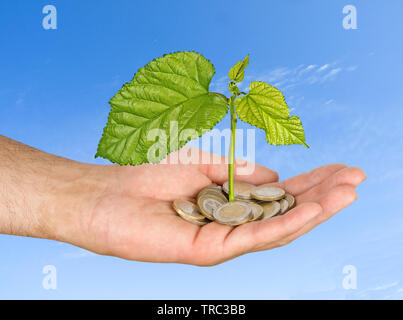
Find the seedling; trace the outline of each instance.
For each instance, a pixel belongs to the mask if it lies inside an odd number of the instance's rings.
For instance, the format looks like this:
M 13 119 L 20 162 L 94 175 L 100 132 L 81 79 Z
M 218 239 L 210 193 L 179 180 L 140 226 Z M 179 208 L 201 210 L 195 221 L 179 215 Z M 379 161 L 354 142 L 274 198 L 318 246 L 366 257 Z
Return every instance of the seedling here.
M 223 93 L 209 92 L 209 85 L 215 72 L 213 64 L 197 52 L 176 52 L 153 60 L 137 72 L 131 82 L 125 84 L 110 101 L 111 109 L 96 155 L 122 165 L 137 165 L 150 162 L 155 163 L 164 158 L 167 154 L 184 146 L 189 139 L 178 140 L 166 134 L 164 139 L 159 138 L 159 143 L 165 147 L 158 149 L 158 157 L 149 157 L 156 140 L 150 138 L 157 129 L 167 132 L 171 121 L 177 121 L 179 132 L 188 129 L 196 130 L 199 138 L 207 130 L 211 130 L 226 114 L 230 109 L 231 133 L 228 161 L 229 191 L 229 201 L 234 201 L 234 167 L 235 135 L 237 116 L 242 120 L 265 131 L 267 142 L 273 145 L 282 145 L 301 144 L 306 146 L 303 128 L 300 119 L 296 116 L 291 116 L 283 95 L 279 90 L 264 82 L 254 81 L 250 85 L 248 94 L 240 91 L 236 84 L 244 80 L 245 69 L 249 63 L 249 55 L 232 67 L 229 72 L 229 91 L 232 96 L 226 97 Z

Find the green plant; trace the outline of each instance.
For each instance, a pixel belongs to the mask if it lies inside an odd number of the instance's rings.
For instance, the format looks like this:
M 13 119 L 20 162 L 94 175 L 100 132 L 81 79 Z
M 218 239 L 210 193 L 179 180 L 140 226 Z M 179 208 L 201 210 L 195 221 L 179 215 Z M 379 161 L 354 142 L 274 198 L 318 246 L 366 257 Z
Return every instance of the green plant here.
M 209 86 L 215 71 L 213 65 L 199 53 L 191 52 L 176 52 L 153 60 L 137 72 L 131 82 L 125 84 L 110 101 L 111 109 L 96 155 L 122 165 L 136 165 L 149 162 L 158 162 L 169 153 L 183 147 L 192 137 L 178 140 L 169 134 L 158 137 L 159 148 L 157 158 L 150 158 L 150 152 L 154 151 L 155 137 L 151 133 L 158 129 L 168 133 L 170 121 L 177 121 L 179 132 L 188 129 L 196 130 L 199 137 L 207 130 L 211 130 L 225 115 L 230 109 L 231 121 L 231 136 L 229 152 L 229 200 L 234 201 L 233 179 L 234 173 L 235 130 L 238 116 L 241 120 L 264 130 L 267 142 L 273 145 L 301 144 L 306 146 L 302 124 L 297 116 L 291 116 L 283 95 L 279 90 L 261 81 L 251 82 L 248 94 L 239 90 L 237 83 L 243 81 L 246 68 L 249 62 L 249 56 L 237 63 L 229 70 L 229 91 L 231 95 L 228 99 L 223 93 L 209 92 Z

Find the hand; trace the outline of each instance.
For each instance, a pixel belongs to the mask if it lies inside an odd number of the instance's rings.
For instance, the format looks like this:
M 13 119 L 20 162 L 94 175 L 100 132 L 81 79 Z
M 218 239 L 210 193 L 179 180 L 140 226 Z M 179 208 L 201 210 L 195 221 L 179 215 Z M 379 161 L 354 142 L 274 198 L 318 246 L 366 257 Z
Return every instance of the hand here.
M 296 207 L 284 215 L 263 221 L 252 222 L 236 227 L 232 227 L 213 222 L 201 227 L 192 224 L 179 217 L 172 209 L 172 200 L 195 197 L 198 191 L 212 183 L 222 184 L 227 178 L 227 166 L 223 160 L 218 164 L 172 164 L 175 154 L 168 156 L 169 164 L 126 166 L 110 165 L 106 166 L 85 164 L 48 154 L 0 136 L 0 233 L 52 239 L 67 242 L 98 253 L 139 261 L 186 263 L 205 266 L 217 264 L 249 252 L 272 249 L 286 244 L 307 232 L 353 202 L 357 196 L 355 189 L 366 177 L 361 169 L 338 164 L 324 166 L 279 183 L 277 173 L 257 164 L 253 174 L 234 178 L 258 185 L 268 183 L 279 186 L 296 196 Z M 235 174 L 240 164 L 235 163 Z
M 232 227 L 213 222 L 201 227 L 192 224 L 179 217 L 172 208 L 172 201 L 176 199 L 187 199 L 194 198 L 199 190 L 213 183 L 221 184 L 227 180 L 227 165 L 222 161 L 219 165 L 174 164 L 144 165 L 133 167 L 116 167 L 118 177 L 106 192 L 99 200 L 87 222 L 88 237 L 95 240 L 93 247 L 81 242 L 80 246 L 100 253 L 135 260 L 159 262 L 174 262 L 207 266 L 214 265 L 249 252 L 272 249 L 289 243 L 310 230 L 350 204 L 358 197 L 354 188 L 366 178 L 361 169 L 338 164 L 324 166 L 279 183 L 277 173 L 257 164 L 252 175 L 235 177 L 237 179 L 259 185 L 268 183 L 279 186 L 296 196 L 296 207 L 283 216 L 279 216 L 263 221 L 252 222 L 236 227 Z

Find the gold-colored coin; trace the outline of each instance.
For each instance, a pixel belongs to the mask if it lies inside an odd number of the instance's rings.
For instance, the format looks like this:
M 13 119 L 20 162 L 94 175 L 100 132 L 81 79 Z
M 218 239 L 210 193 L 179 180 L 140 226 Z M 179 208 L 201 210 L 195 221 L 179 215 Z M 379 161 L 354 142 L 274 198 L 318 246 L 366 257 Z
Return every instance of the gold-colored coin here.
M 217 209 L 214 213 L 214 217 L 217 222 L 233 226 L 239 225 L 249 221 L 252 214 L 251 207 L 247 203 L 238 201 L 230 202 L 224 204 Z
M 193 203 L 187 200 L 175 200 L 173 203 L 173 207 L 174 209 L 178 214 L 180 216 L 186 220 L 195 221 L 200 221 L 198 222 L 205 220 L 205 216 L 203 216 L 199 210 L 199 208 Z
M 218 196 L 211 194 L 204 194 L 198 198 L 197 203 L 199 207 L 201 214 L 205 217 L 211 220 L 215 220 L 214 215 L 213 215 L 217 208 L 226 203 L 227 202 L 226 198 L 225 200 Z
M 272 202 L 268 202 L 260 204 L 263 208 L 263 214 L 260 220 L 265 220 L 274 216 L 280 212 L 280 204 L 278 201 L 274 201 Z
M 251 189 L 255 187 L 255 185 L 246 182 L 238 181 L 234 181 L 234 197 L 238 198 L 239 199 L 251 199 L 251 192 L 250 194 Z M 228 194 L 229 192 L 229 185 L 228 181 L 223 184 L 222 188 L 224 192 Z
M 290 194 L 286 193 L 284 199 L 288 201 L 289 205 L 289 209 L 293 208 L 295 205 L 295 197 Z
M 252 202 L 248 202 L 248 205 L 251 209 L 252 214 L 250 220 L 251 221 L 255 221 L 259 219 L 262 215 L 264 211 L 263 207 L 260 205 L 256 203 Z
M 261 186 L 253 188 L 250 192 L 251 196 L 256 199 L 266 201 L 273 201 L 282 199 L 285 195 L 285 191 L 282 189 L 277 187 L 267 186 Z

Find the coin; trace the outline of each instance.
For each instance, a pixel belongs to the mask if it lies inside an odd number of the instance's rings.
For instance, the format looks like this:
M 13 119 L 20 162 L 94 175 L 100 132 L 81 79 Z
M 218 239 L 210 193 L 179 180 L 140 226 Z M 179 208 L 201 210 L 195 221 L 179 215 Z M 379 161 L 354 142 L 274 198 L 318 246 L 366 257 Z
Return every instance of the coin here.
M 252 197 L 259 200 L 270 201 L 278 200 L 283 198 L 286 192 L 282 189 L 277 187 L 267 186 L 260 186 L 254 188 L 250 190 L 250 193 Z
M 197 206 L 193 203 L 187 200 L 175 200 L 173 203 L 173 207 L 178 214 L 179 215 L 183 218 L 187 220 L 196 221 L 201 221 L 205 220 L 205 216 L 202 215 Z
M 228 202 L 228 200 L 224 193 L 222 192 L 221 188 L 206 188 L 199 192 L 197 199 L 198 199 L 202 196 L 207 195 L 215 196 L 221 198 L 224 202 Z
M 283 215 L 287 210 L 288 212 L 289 207 L 289 203 L 286 199 L 282 199 L 279 201 L 280 205 L 280 210 L 279 215 Z
M 204 194 L 198 198 L 197 203 L 199 207 L 201 214 L 205 217 L 211 220 L 215 220 L 214 216 L 213 215 L 217 208 L 226 203 L 228 201 L 222 199 L 221 197 L 210 194 Z
M 197 198 L 209 191 L 213 191 L 213 192 L 217 191 L 221 192 L 221 187 L 214 184 L 212 185 L 210 185 L 199 191 L 198 195 L 197 193 Z
M 278 201 L 274 201 L 272 202 L 268 202 L 260 204 L 263 208 L 264 211 L 263 212 L 262 218 L 259 220 L 265 220 L 274 216 L 278 213 L 280 212 L 280 204 Z
M 196 225 L 202 226 L 208 224 L 206 223 L 212 222 L 209 219 L 205 218 L 205 219 L 201 221 L 198 221 L 194 220 L 196 221 L 189 220 L 185 218 L 183 219 L 185 220 L 192 223 Z
M 238 201 L 230 202 L 224 204 L 215 210 L 213 215 L 217 222 L 233 226 L 239 225 L 244 223 L 248 221 L 252 215 L 251 208 L 247 203 Z
M 208 220 L 210 219 L 205 218 L 203 218 L 205 219 L 200 221 L 189 219 L 188 218 L 184 216 L 179 216 L 183 219 L 193 224 L 197 225 L 202 226 L 212 221 Z
M 244 199 L 236 197 L 234 197 L 234 201 L 239 201 L 249 203 L 257 203 L 255 199 Z
M 293 208 L 295 205 L 295 200 L 294 196 L 293 196 L 290 194 L 286 193 L 284 199 L 288 201 L 289 205 L 289 209 Z
M 250 193 L 251 189 L 255 187 L 255 185 L 246 182 L 238 181 L 234 181 L 234 197 L 241 199 L 250 199 L 252 198 Z M 228 194 L 229 192 L 229 182 L 227 181 L 223 184 L 222 188 L 224 192 Z
M 262 215 L 264 211 L 263 207 L 260 205 L 256 203 L 250 202 L 248 202 L 248 205 L 251 209 L 252 214 L 250 220 L 251 221 L 255 221 L 259 219 Z

